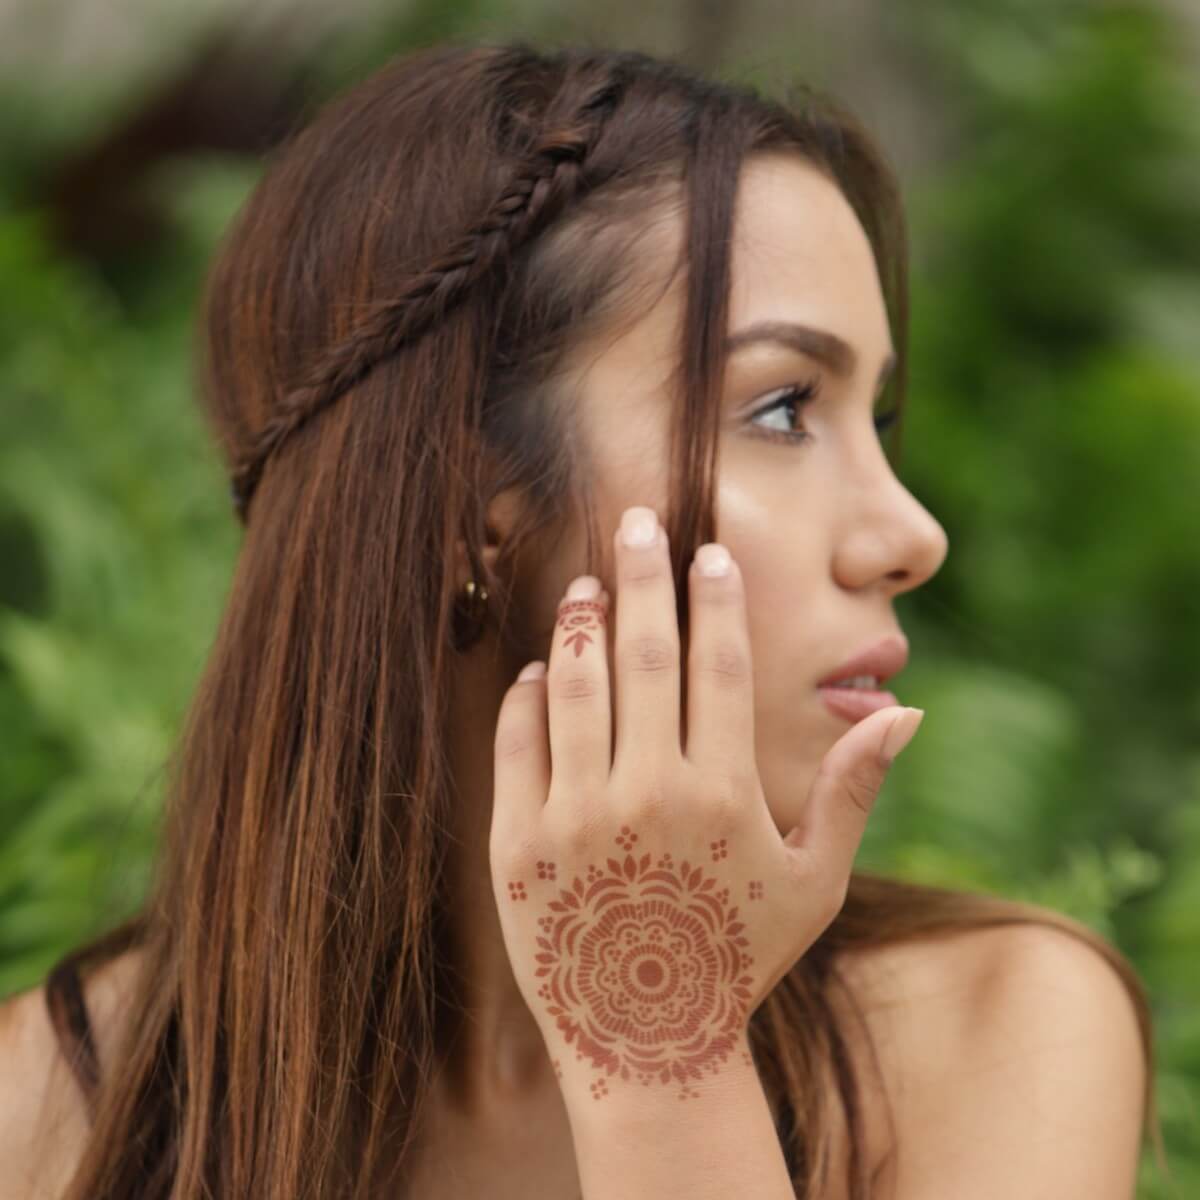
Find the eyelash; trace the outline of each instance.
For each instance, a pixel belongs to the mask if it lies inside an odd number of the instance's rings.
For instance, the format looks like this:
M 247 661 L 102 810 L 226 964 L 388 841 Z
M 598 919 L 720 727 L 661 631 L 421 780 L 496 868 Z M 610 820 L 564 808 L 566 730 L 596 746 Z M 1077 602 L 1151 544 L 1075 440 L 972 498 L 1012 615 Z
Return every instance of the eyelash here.
M 816 377 L 803 384 L 794 384 L 785 389 L 776 400 L 751 414 L 751 420 L 782 407 L 801 408 L 817 397 L 820 389 L 820 378 Z M 783 430 L 754 427 L 755 434 L 777 442 L 800 443 L 810 440 L 811 434 L 803 430 Z M 898 418 L 898 409 L 875 418 L 875 429 L 881 434 L 890 429 Z

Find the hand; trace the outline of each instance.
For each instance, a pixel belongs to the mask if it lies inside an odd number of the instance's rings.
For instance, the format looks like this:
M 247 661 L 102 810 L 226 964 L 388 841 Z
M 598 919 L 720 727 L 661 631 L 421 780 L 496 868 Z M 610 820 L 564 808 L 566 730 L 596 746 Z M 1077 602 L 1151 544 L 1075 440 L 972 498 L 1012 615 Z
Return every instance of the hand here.
M 912 723 L 911 710 L 888 707 L 853 725 L 825 756 L 809 794 L 803 824 L 781 838 L 767 807 L 754 760 L 753 681 L 742 577 L 735 563 L 724 576 L 706 576 L 691 564 L 686 748 L 681 747 L 679 633 L 666 533 L 655 520 L 655 540 L 642 547 L 627 546 L 615 533 L 618 605 L 614 658 L 618 697 L 615 748 L 607 651 L 608 595 L 562 601 L 545 678 L 515 682 L 502 701 L 494 742 L 494 807 L 489 846 L 492 879 L 505 945 L 519 986 L 553 1053 L 568 1043 L 597 1097 L 607 1091 L 606 1076 L 643 1084 L 687 1082 L 715 1072 L 743 1043 L 751 1013 L 832 921 L 842 906 L 868 814 L 886 774 L 885 742 L 894 725 Z

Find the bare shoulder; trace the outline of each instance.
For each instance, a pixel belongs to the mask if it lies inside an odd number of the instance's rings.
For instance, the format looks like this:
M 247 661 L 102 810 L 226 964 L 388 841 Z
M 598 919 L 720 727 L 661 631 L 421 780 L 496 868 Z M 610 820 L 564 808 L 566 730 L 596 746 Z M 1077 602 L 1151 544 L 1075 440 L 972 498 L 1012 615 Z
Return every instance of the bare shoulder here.
M 904 1133 L 900 1120 L 919 1074 L 927 1064 L 953 1062 L 959 1039 L 966 1036 L 972 977 L 994 948 L 993 930 L 984 935 L 969 932 L 844 951 L 835 958 L 836 974 L 845 987 L 832 993 L 830 999 L 844 1031 L 860 1088 L 860 1099 L 872 1175 L 880 1178 Z
M 62 1054 L 48 1014 L 44 985 L 37 985 L 0 1002 L 0 1159 L 5 1169 L 5 1193 L 17 1200 L 45 1200 L 61 1194 L 88 1134 L 88 1115 L 79 1085 Z M 90 971 L 82 984 L 102 1069 L 109 1062 L 121 1012 L 138 962 L 138 951 L 129 951 Z
M 0 1007 L 0 1159 L 5 1165 L 6 1183 L 15 1199 L 34 1200 L 52 1197 L 62 1190 L 76 1157 L 71 1148 L 81 1146 L 87 1131 L 87 1116 L 70 1071 L 59 1050 L 46 1007 L 44 987 L 38 986 L 7 999 Z
M 1145 1067 L 1136 1010 L 1122 978 L 1101 952 L 1065 931 L 1043 925 L 1022 923 L 936 936 L 844 956 L 840 968 L 860 1007 L 878 1057 L 893 1126 L 877 1101 L 870 1103 L 873 1160 L 896 1197 L 963 1194 L 982 1197 L 1015 1193 L 1084 1194 L 1100 1197 L 1131 1195 L 1140 1145 Z M 962 1187 L 955 1191 L 955 1171 L 962 1171 Z

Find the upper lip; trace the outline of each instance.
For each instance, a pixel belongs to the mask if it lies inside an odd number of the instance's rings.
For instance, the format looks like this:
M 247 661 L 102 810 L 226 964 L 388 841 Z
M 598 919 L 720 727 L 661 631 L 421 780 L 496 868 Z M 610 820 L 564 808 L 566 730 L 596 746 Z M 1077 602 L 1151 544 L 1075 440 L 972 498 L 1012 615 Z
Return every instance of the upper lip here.
M 874 675 L 881 683 L 904 669 L 908 660 L 908 643 L 903 634 L 895 633 L 886 636 L 868 645 L 819 681 L 818 687 L 857 676 Z

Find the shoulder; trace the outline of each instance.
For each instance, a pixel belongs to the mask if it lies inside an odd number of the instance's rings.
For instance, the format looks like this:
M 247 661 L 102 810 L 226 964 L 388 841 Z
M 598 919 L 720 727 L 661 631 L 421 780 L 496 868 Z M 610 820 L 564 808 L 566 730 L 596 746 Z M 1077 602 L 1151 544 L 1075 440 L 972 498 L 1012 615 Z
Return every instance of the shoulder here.
M 0 1159 L 5 1169 L 5 1186 L 14 1190 L 5 1193 L 21 1200 L 39 1200 L 59 1195 L 65 1186 L 89 1131 L 89 1117 L 80 1087 L 61 1051 L 47 1009 L 45 988 L 41 984 L 0 1001 Z M 123 1006 L 137 961 L 133 951 L 91 970 L 83 984 L 102 1070 L 111 1060 L 111 1052 Z
M 46 1007 L 44 987 L 39 986 L 11 997 L 0 1004 L 0 1159 L 5 1165 L 6 1185 L 19 1200 L 39 1200 L 59 1193 L 67 1181 L 66 1161 L 75 1159 L 69 1148 L 82 1145 L 87 1133 L 87 1114 L 66 1061 L 61 1057 Z
M 1146 1069 L 1139 1015 L 1123 978 L 1103 953 L 1066 931 L 1045 925 L 1022 923 L 923 939 L 854 956 L 847 971 L 880 1058 L 892 1120 L 886 1165 L 898 1198 L 937 1195 L 1086 1194 L 1103 1199 L 1132 1195 L 1141 1140 Z

